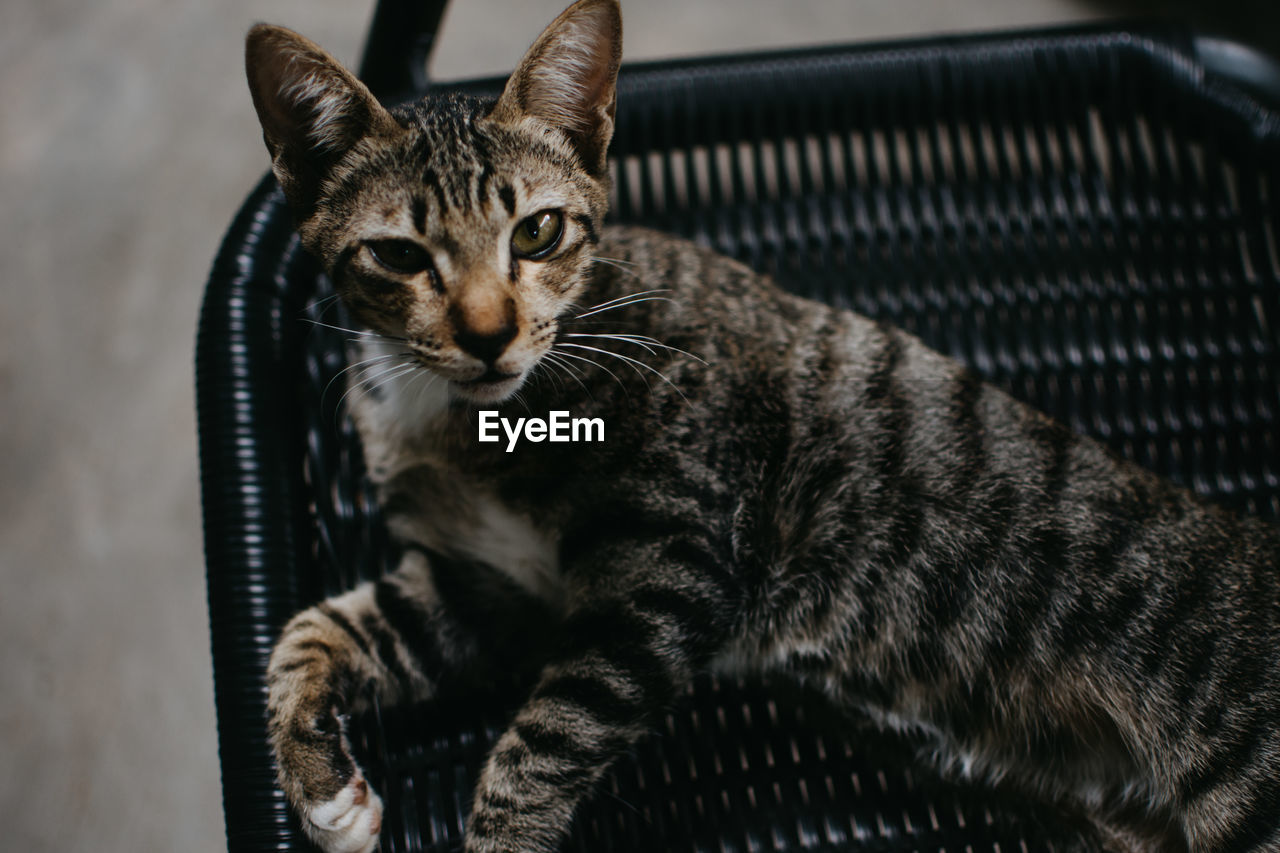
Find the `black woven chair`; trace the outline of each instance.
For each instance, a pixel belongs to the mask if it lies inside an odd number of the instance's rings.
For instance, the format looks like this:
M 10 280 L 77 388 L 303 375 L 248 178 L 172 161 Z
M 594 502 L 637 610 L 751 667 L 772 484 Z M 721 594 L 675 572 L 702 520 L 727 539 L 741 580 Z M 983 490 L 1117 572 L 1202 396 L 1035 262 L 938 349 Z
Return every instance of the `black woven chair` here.
M 1238 53 L 1163 26 L 1005 34 L 627 66 L 620 81 L 613 217 L 683 233 L 774 274 L 788 287 L 899 324 L 1023 398 L 1147 466 L 1243 511 L 1280 519 L 1280 244 L 1280 118 L 1239 83 L 1265 88 L 1275 68 L 1258 59 L 1231 80 L 1206 68 Z M 278 790 L 265 741 L 263 671 L 284 620 L 309 603 L 383 572 L 391 559 L 350 425 L 325 389 L 344 364 L 342 335 L 303 321 L 320 315 L 331 285 L 299 247 L 279 191 L 269 177 L 248 197 L 214 264 L 200 324 L 197 373 L 206 552 L 225 812 L 231 851 L 308 849 Z M 941 783 L 913 762 L 911 744 L 869 732 L 852 733 L 821 701 L 784 685 L 722 683 L 702 681 L 581 811 L 569 849 L 688 851 L 861 850 L 990 851 L 1068 849 L 1076 836 L 1069 819 L 1003 792 Z M 503 696 L 458 696 L 423 707 L 374 711 L 356 725 L 364 763 L 387 802 L 383 849 L 458 850 L 470 789 L 483 756 L 510 707 Z M 379 94 L 418 88 L 442 2 L 411 11 L 386 1 L 375 18 L 364 75 Z M 465 87 L 496 92 L 498 80 Z

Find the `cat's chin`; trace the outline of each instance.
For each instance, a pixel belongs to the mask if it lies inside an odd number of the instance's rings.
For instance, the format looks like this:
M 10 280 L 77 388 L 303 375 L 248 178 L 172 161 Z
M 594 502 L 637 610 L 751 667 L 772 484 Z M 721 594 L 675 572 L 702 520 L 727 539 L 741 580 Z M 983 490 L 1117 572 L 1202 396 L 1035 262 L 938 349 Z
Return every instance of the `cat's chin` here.
M 521 374 L 514 376 L 492 380 L 479 380 L 467 381 L 449 380 L 450 397 L 476 404 L 498 404 L 512 396 L 519 389 L 525 377 Z

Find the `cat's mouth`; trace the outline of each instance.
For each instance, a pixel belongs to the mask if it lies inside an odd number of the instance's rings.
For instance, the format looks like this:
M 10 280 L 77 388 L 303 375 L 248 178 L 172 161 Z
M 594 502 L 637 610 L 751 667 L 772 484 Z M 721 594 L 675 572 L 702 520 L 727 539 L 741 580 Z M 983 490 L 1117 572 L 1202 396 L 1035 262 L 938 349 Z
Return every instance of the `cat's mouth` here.
M 459 396 L 478 403 L 492 403 L 501 402 L 517 390 L 523 379 L 523 373 L 503 373 L 491 367 L 478 377 L 468 380 L 451 380 L 451 386 Z

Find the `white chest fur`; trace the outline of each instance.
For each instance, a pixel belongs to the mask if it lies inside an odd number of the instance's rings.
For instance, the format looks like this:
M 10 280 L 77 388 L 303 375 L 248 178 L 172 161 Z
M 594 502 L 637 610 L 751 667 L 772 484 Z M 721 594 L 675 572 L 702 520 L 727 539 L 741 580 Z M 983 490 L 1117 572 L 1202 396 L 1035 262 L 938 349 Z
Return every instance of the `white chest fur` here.
M 421 432 L 444 413 L 448 404 L 447 381 L 415 362 L 411 353 L 402 345 L 394 341 L 367 338 L 359 340 L 352 348 L 352 367 L 348 374 L 348 398 L 358 422 L 364 420 L 386 433 L 403 436 Z
M 558 563 L 558 537 L 538 525 L 529 515 L 506 506 L 487 485 L 470 477 L 440 451 L 440 431 L 448 428 L 448 383 L 420 367 L 397 367 L 398 346 L 371 340 L 360 344 L 354 363 L 366 360 L 393 372 L 371 382 L 354 369 L 348 403 L 360 431 L 371 476 L 381 485 L 391 484 L 406 473 L 416 492 L 412 504 L 421 510 L 388 520 L 397 536 L 462 560 L 478 562 L 502 571 L 524 589 L 557 607 L 563 603 L 564 591 Z M 376 393 L 365 388 L 368 384 L 376 385 Z
M 457 532 L 449 550 L 456 550 L 475 560 L 502 570 L 523 588 L 559 608 L 564 602 L 564 589 L 558 563 L 558 542 L 535 526 L 530 518 L 509 509 L 490 496 L 481 494 L 473 505 L 472 523 L 469 530 Z

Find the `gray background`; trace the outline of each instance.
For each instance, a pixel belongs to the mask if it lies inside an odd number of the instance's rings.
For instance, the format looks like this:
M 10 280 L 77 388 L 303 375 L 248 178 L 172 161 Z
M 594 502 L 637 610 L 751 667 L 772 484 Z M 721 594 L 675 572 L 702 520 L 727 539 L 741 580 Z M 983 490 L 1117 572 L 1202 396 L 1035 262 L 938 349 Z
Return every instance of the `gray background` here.
M 223 228 L 267 164 L 241 71 L 241 39 L 249 24 L 262 19 L 291 26 L 355 63 L 371 4 L 308 0 L 94 0 L 6 0 L 0 10 L 0 816 L 0 849 L 18 851 L 215 851 L 223 843 L 201 547 L 192 380 L 192 345 L 202 284 Z M 1181 16 L 1200 26 L 1275 48 L 1280 40 L 1280 4 L 1267 0 L 1206 3 L 1084 0 L 624 0 L 627 57 L 638 58 L 1154 14 Z M 441 79 L 507 70 L 565 0 L 455 0 L 433 68 Z

